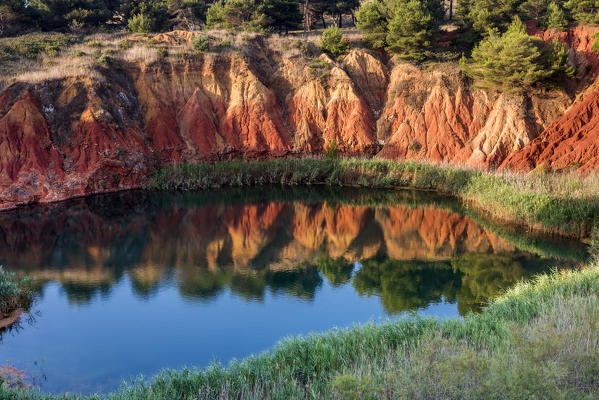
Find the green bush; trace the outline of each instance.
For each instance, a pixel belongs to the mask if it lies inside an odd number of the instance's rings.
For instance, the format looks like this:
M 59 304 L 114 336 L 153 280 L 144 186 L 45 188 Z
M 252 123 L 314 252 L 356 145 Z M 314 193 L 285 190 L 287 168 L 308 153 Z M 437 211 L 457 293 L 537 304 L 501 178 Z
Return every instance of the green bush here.
M 131 17 L 128 21 L 128 27 L 131 32 L 136 33 L 150 33 L 153 29 L 153 23 L 152 19 L 144 14 L 140 13 Z
M 113 60 L 110 56 L 106 55 L 101 55 L 98 59 L 98 63 L 105 68 L 109 69 L 110 68 L 111 68 L 113 64 Z
M 596 52 L 599 52 L 599 31 L 591 36 L 594 41 L 593 42 L 592 46 L 592 50 Z
M 124 40 L 120 42 L 119 43 L 118 45 L 119 49 L 124 50 L 130 49 L 132 46 L 132 42 L 129 40 Z
M 321 42 L 321 49 L 334 58 L 336 58 L 341 55 L 346 54 L 349 48 L 349 44 L 344 40 L 341 30 L 335 26 L 330 26 L 323 32 Z
M 192 39 L 192 44 L 194 48 L 194 50 L 201 52 L 205 52 L 209 50 L 209 41 L 208 37 L 204 35 L 199 35 L 201 36 L 197 36 Z

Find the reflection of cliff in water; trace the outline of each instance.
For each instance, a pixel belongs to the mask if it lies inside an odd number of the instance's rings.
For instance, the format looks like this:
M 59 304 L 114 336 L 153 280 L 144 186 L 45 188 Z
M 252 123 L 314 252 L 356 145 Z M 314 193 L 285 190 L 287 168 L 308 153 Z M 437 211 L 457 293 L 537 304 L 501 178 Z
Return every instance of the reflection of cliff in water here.
M 248 199 L 238 198 L 239 191 L 222 191 L 222 196 L 130 193 L 75 200 L 66 204 L 35 207 L 0 214 L 0 262 L 11 269 L 25 271 L 41 281 L 58 280 L 72 302 L 87 302 L 96 294 L 109 294 L 113 284 L 128 275 L 137 294 L 146 298 L 166 282 L 176 282 L 182 296 L 192 299 L 209 299 L 228 289 L 246 299 L 262 299 L 266 291 L 311 299 L 325 278 L 335 286 L 347 283 L 353 278 L 353 285 L 359 294 L 381 296 L 385 308 L 392 313 L 419 308 L 442 299 L 457 301 L 461 313 L 478 308 L 480 304 L 514 282 L 555 265 L 555 260 L 543 258 L 518 250 L 515 246 L 472 220 L 432 201 L 419 202 L 408 192 L 384 192 L 385 206 L 378 206 L 380 193 L 338 190 L 333 194 L 308 191 L 297 197 L 278 190 L 271 194 L 251 192 Z M 353 262 L 361 262 L 363 267 L 355 271 Z

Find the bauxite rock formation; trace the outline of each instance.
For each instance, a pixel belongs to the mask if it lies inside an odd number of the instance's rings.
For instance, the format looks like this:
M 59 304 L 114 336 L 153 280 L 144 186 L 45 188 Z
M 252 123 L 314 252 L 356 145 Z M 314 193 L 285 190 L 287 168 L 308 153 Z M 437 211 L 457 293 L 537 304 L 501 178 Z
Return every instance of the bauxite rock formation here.
M 250 39 L 245 52 L 210 53 L 185 59 L 169 58 L 147 63 L 119 60 L 113 69 L 99 69 L 94 77 L 77 76 L 37 83 L 16 82 L 0 93 L 0 210 L 25 203 L 53 201 L 81 195 L 140 187 L 156 166 L 235 157 L 258 158 L 321 153 L 325 143 L 335 141 L 343 154 L 456 163 L 486 168 L 530 169 L 542 164 L 555 169 L 576 166 L 588 171 L 598 166 L 596 142 L 599 123 L 599 84 L 571 89 L 569 93 L 557 90 L 516 95 L 480 90 L 463 78 L 456 63 L 446 63 L 431 67 L 419 67 L 367 50 L 355 49 L 335 61 L 324 55 L 312 60 L 300 54 L 287 59 L 268 47 L 261 38 Z M 530 27 L 531 32 L 548 40 L 555 38 L 571 45 L 571 60 L 579 66 L 579 83 L 593 78 L 599 67 L 599 60 L 591 48 L 596 28 L 577 27 L 564 32 L 542 32 Z M 170 43 L 190 41 L 194 34 L 183 32 L 157 35 L 156 40 Z

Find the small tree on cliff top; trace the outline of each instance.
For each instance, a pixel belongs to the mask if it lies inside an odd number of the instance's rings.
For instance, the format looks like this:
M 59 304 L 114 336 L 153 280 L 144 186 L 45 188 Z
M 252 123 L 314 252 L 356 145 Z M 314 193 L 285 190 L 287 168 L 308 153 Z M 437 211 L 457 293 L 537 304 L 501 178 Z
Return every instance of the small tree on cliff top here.
M 547 47 L 541 39 L 527 35 L 525 26 L 516 16 L 505 34 L 499 35 L 496 31 L 492 31 L 487 38 L 481 41 L 473 50 L 471 62 L 462 57 L 461 64 L 463 72 L 474 79 L 480 87 L 484 87 L 516 92 L 520 92 L 540 82 L 572 74 L 573 70 L 567 64 L 567 49 L 564 45 L 556 41 Z
M 343 38 L 342 32 L 338 27 L 334 26 L 330 26 L 324 32 L 323 31 L 321 49 L 327 53 L 331 56 L 335 58 L 346 53 L 349 49 L 349 45 Z

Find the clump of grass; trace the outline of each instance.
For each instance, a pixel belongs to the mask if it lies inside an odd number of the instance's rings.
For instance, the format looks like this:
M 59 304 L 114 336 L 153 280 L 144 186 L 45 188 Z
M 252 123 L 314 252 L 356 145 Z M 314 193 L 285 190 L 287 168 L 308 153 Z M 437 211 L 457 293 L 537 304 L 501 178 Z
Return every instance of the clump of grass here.
M 30 280 L 26 278 L 22 279 L 18 278 L 14 273 L 7 272 L 0 266 L 0 319 L 18 309 L 28 309 L 33 299 L 33 295 L 30 286 Z
M 487 172 L 447 165 L 434 165 L 409 161 L 395 161 L 374 159 L 314 158 L 293 159 L 289 158 L 264 161 L 235 161 L 171 166 L 157 169 L 150 181 L 148 188 L 168 190 L 198 190 L 207 188 L 227 186 L 250 186 L 266 184 L 298 185 L 323 184 L 334 186 L 350 185 L 355 186 L 385 188 L 407 187 L 437 191 L 454 195 L 493 219 L 504 222 L 525 225 L 537 231 L 579 238 L 588 237 L 599 219 L 599 175 L 594 174 L 583 176 L 572 173 L 519 174 L 504 172 Z

